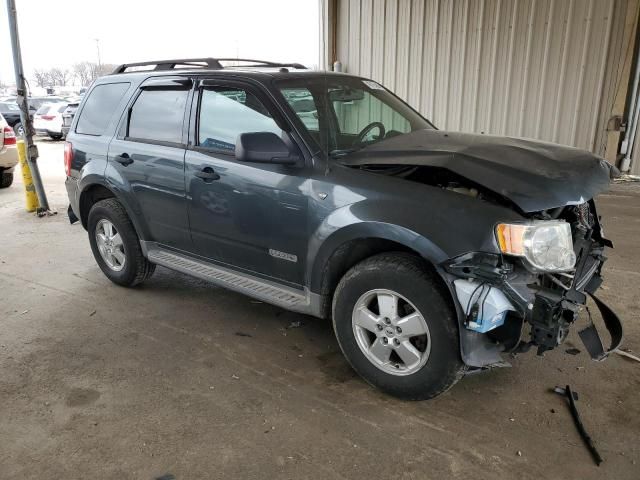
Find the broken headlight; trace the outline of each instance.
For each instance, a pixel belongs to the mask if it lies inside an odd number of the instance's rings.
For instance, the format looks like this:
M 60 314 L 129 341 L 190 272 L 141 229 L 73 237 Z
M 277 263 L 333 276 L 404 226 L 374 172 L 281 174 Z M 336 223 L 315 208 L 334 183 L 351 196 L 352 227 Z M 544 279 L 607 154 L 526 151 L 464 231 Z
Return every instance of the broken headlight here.
M 571 229 L 569 223 L 561 220 L 554 220 L 550 221 L 538 221 L 522 224 L 497 224 L 496 229 L 496 237 L 501 251 L 505 254 L 523 257 L 536 271 L 558 272 L 571 270 L 575 266 L 576 258 L 573 248 Z

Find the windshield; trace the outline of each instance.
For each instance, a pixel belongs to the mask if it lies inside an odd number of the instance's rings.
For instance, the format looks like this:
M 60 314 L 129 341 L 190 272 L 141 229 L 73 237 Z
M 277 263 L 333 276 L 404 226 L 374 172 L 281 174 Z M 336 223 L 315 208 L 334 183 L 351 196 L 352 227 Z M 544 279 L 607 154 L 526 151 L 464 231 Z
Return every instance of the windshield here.
M 319 148 L 333 157 L 343 156 L 380 141 L 417 130 L 435 128 L 431 124 L 403 102 L 374 81 L 350 77 L 328 75 L 315 77 L 280 81 L 276 85 L 299 120 L 302 127 Z

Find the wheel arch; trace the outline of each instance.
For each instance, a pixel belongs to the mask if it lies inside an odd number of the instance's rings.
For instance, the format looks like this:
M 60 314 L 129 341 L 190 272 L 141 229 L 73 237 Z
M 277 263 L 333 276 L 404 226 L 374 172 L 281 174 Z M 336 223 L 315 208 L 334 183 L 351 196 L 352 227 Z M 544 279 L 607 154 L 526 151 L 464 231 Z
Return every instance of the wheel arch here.
M 322 316 L 326 317 L 330 316 L 331 303 L 334 291 L 340 280 L 348 270 L 361 261 L 374 255 L 385 252 L 401 252 L 414 255 L 424 261 L 426 267 L 433 270 L 445 289 L 450 292 L 442 275 L 437 269 L 437 265 L 446 259 L 447 255 L 440 248 L 424 237 L 404 227 L 378 222 L 364 222 L 343 227 L 336 231 L 325 240 L 319 248 L 310 250 L 311 266 L 308 275 L 308 284 L 311 291 L 320 295 L 324 300 L 322 308 Z
M 97 182 L 86 185 L 81 192 L 78 199 L 79 217 L 82 225 L 86 230 L 88 227 L 88 217 L 92 206 L 98 201 L 110 198 L 116 198 L 124 208 L 135 229 L 136 233 L 141 241 L 146 239 L 145 231 L 136 217 L 131 210 L 130 207 L 116 191 L 105 184 L 101 182 Z

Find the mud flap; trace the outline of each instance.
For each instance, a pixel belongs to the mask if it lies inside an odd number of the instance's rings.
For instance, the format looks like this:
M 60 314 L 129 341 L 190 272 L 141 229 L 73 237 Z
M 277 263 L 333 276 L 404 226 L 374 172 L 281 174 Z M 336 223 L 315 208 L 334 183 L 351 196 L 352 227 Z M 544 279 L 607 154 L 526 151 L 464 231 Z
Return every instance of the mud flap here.
M 68 217 L 71 225 L 72 224 L 73 224 L 79 221 L 79 220 L 73 211 L 71 205 L 69 205 L 67 211 Z
M 601 361 L 608 357 L 609 354 L 615 350 L 621 345 L 623 337 L 623 331 L 621 322 L 618 316 L 601 300 L 591 293 L 589 295 L 595 302 L 601 314 L 606 327 L 611 337 L 611 344 L 608 350 L 605 351 L 602 341 L 592 320 L 589 326 L 578 332 L 581 339 L 592 359 L 597 361 Z

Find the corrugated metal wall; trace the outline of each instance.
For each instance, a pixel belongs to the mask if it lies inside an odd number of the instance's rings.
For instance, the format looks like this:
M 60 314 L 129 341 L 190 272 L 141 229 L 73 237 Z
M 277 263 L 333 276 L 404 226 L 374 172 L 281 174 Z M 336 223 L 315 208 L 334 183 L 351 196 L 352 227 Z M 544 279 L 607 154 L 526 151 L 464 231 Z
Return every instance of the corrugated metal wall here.
M 608 119 L 602 101 L 620 80 L 606 70 L 611 61 L 612 42 L 617 42 L 625 20 L 626 0 L 337 0 L 336 58 L 342 62 L 346 71 L 372 78 L 384 84 L 443 129 L 532 137 L 598 151 L 600 137 Z

